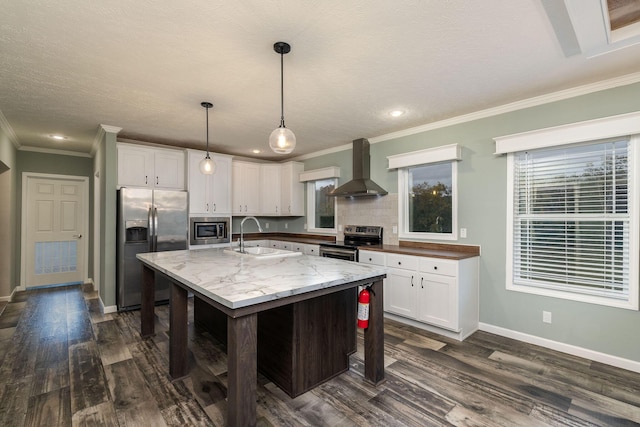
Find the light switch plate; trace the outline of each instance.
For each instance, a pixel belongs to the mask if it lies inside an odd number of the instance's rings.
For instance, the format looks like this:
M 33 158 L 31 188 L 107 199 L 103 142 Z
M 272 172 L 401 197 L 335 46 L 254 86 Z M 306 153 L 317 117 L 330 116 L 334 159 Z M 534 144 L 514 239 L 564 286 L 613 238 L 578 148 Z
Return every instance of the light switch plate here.
M 467 229 L 465 228 L 461 228 L 460 231 L 460 237 L 463 238 L 467 238 Z

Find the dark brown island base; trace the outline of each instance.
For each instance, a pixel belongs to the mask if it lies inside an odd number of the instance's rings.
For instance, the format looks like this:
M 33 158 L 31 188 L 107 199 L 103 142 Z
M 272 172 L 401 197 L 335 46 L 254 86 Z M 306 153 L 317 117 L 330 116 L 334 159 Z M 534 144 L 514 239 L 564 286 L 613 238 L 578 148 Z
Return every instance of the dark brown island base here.
M 209 274 L 207 283 L 202 283 L 203 251 L 176 251 L 141 255 L 137 256 L 143 263 L 143 282 L 141 317 L 141 332 L 144 337 L 154 334 L 154 277 L 157 272 L 167 276 L 172 281 L 170 300 L 170 375 L 174 380 L 188 375 L 187 304 L 188 292 L 194 293 L 194 319 L 227 345 L 228 364 L 227 421 L 228 426 L 252 426 L 256 424 L 256 394 L 258 369 L 292 397 L 296 396 L 349 369 L 348 356 L 356 350 L 356 287 L 370 284 L 373 291 L 371 296 L 369 327 L 365 331 L 365 379 L 376 386 L 384 380 L 383 284 L 385 270 L 334 259 L 305 256 L 279 261 L 278 266 L 283 273 L 301 274 L 300 284 L 284 292 L 281 288 L 268 297 L 263 292 L 259 298 L 233 298 L 247 293 L 246 283 L 238 286 L 238 295 L 230 294 L 231 283 L 219 288 L 216 280 L 227 281 L 229 272 L 220 272 L 217 280 L 215 273 Z M 213 249 L 210 255 L 220 263 L 234 261 L 221 250 Z M 246 260 L 235 265 L 240 270 L 261 269 L 259 263 Z M 189 263 L 197 264 L 196 273 L 190 274 Z M 248 300 L 259 301 L 245 305 Z

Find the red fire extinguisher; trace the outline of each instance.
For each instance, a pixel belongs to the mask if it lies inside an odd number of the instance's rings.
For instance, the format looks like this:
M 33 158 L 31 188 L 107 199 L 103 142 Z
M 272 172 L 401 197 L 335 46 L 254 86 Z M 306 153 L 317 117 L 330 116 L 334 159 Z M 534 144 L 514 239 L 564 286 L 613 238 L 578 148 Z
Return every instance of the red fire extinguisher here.
M 369 318 L 369 309 L 370 295 L 369 290 L 365 288 L 359 293 L 358 300 L 358 311 L 357 326 L 364 329 L 368 328 Z

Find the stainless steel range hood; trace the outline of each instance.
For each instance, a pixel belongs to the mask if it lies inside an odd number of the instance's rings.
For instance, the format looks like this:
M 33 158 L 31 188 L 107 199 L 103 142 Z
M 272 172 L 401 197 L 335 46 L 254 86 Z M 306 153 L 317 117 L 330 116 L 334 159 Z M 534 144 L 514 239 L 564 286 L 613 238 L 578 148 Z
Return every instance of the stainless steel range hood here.
M 367 139 L 361 138 L 353 141 L 353 179 L 337 188 L 328 194 L 331 196 L 342 197 L 352 197 L 381 196 L 389 193 L 370 179 L 370 164 L 369 143 Z

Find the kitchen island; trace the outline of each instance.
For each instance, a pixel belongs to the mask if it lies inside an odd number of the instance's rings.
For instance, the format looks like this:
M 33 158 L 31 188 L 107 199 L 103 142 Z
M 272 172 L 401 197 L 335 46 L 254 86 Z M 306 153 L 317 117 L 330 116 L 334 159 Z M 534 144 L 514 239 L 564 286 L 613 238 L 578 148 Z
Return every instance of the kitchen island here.
M 343 303 L 333 308 L 326 303 L 325 296 L 353 293 L 358 286 L 372 284 L 369 326 L 365 331 L 365 379 L 375 385 L 384 381 L 383 281 L 386 274 L 386 268 L 348 262 L 335 259 L 301 255 L 297 256 L 274 258 L 237 254 L 225 249 L 198 250 L 151 253 L 137 255 L 143 266 L 143 278 L 141 320 L 141 332 L 144 337 L 154 334 L 154 273 L 158 272 L 168 277 L 172 283 L 170 297 L 170 376 L 175 379 L 188 375 L 187 304 L 188 292 L 192 292 L 195 298 L 225 315 L 227 323 L 228 384 L 227 389 L 228 425 L 255 425 L 258 354 L 258 315 L 262 313 L 277 313 L 280 308 L 290 305 L 296 311 L 305 311 L 309 308 L 316 313 L 315 317 L 305 319 L 310 325 L 330 323 L 337 318 L 350 318 L 331 311 L 350 310 Z M 355 325 L 351 325 L 341 334 L 355 334 Z M 304 306 L 299 304 L 312 304 L 321 301 L 317 306 Z M 303 331 L 306 325 L 297 325 Z M 326 324 L 327 329 L 336 324 Z M 354 303 L 350 309 L 356 311 Z

